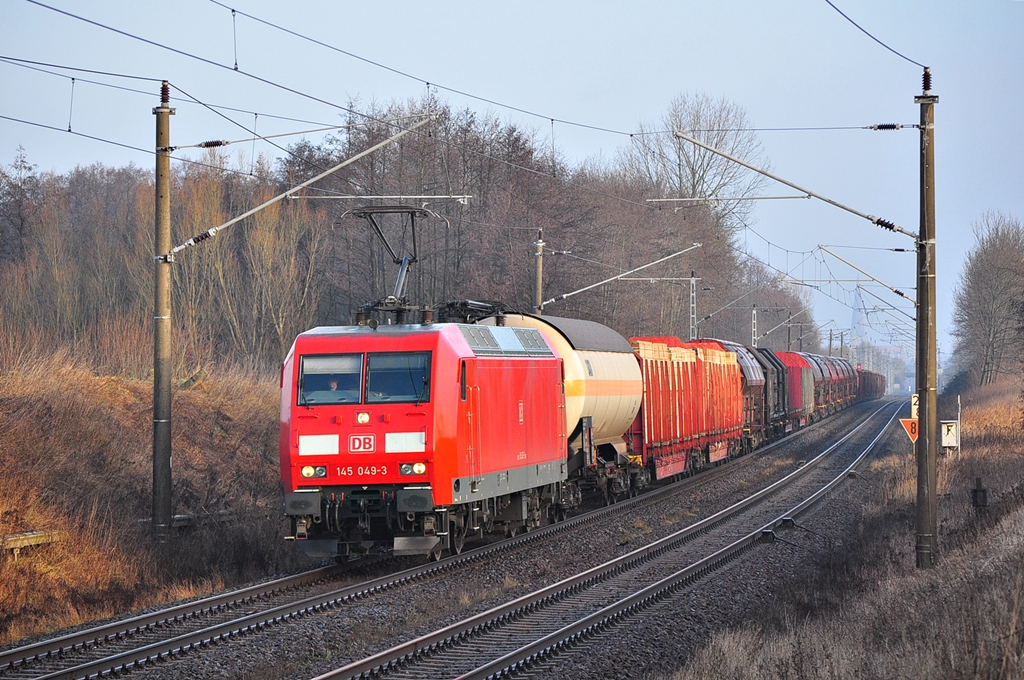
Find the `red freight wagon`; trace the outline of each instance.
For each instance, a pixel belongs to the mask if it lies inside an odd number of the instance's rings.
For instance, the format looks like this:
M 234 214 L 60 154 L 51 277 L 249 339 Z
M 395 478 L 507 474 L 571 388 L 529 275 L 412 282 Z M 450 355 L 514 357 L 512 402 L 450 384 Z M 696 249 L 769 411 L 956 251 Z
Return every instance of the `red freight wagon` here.
M 280 435 L 281 469 L 287 515 L 293 516 L 296 539 L 324 539 L 323 552 L 330 552 L 330 541 L 348 550 L 376 541 L 391 541 L 396 554 L 429 553 L 449 544 L 448 535 L 465 533 L 483 521 L 516 528 L 525 520 L 522 506 L 517 514 L 501 507 L 500 499 L 516 492 L 564 482 L 566 442 L 562 364 L 536 329 L 440 324 L 317 328 L 299 335 L 283 364 Z M 450 527 L 439 521 L 435 508 L 451 506 L 479 510 L 479 516 L 450 518 Z
M 730 444 L 737 442 L 742 435 L 743 425 L 743 406 L 742 373 L 734 353 L 714 347 L 708 343 L 702 346 L 700 341 L 683 343 L 684 347 L 695 347 L 707 373 L 703 386 L 708 403 L 705 412 L 707 418 L 705 431 L 708 435 L 709 459 L 713 462 L 724 459 L 728 456 Z
M 800 426 L 806 425 L 814 413 L 814 373 L 807 360 L 800 353 L 792 352 L 775 351 L 775 356 L 786 365 L 788 374 L 788 414 L 790 419 Z
M 660 479 L 687 472 L 692 454 L 703 446 L 701 425 L 704 398 L 700 388 L 701 374 L 696 351 L 668 346 L 664 343 L 632 338 L 631 342 L 640 366 L 643 383 L 643 399 L 636 419 L 627 434 L 632 454 L 641 456 L 644 465 L 653 463 L 655 478 Z
M 653 463 L 655 477 L 661 479 L 727 458 L 731 446 L 740 440 L 743 426 L 743 397 L 740 368 L 732 352 L 706 345 L 692 348 L 675 337 L 631 338 L 644 381 L 644 395 L 640 412 L 628 434 L 632 451 L 642 455 L 644 464 Z

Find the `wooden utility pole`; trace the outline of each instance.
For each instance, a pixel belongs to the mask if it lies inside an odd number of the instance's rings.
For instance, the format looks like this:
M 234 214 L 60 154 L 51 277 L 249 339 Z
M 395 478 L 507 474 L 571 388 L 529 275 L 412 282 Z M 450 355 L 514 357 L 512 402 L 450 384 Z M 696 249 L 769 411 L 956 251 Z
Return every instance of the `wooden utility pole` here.
M 165 542 L 170 538 L 171 518 L 171 382 L 172 372 L 170 342 L 171 326 L 170 284 L 173 258 L 165 255 L 171 251 L 169 117 L 175 113 L 169 106 L 169 83 L 164 81 L 161 87 L 161 105 L 153 109 L 156 119 L 155 237 L 154 343 L 153 452 L 153 499 L 152 526 L 154 538 L 160 542 Z
M 938 441 L 937 396 L 936 311 L 935 302 L 935 256 L 934 117 L 934 106 L 940 99 L 931 93 L 931 74 L 929 68 L 925 68 L 923 78 L 923 94 L 914 98 L 921 107 L 920 130 L 921 147 L 920 172 L 920 232 L 917 246 L 918 268 L 916 375 L 917 391 L 919 396 L 918 437 L 916 441 L 917 475 L 917 536 L 916 547 L 917 567 L 923 569 L 935 567 L 938 552 L 937 541 L 937 477 L 936 468 Z

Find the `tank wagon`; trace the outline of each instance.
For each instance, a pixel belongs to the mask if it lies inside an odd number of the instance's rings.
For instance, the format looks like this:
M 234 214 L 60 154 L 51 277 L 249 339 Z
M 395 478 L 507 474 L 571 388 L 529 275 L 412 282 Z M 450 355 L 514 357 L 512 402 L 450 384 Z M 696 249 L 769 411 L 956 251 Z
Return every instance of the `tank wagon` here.
M 673 337 L 638 337 L 628 340 L 606 326 L 587 320 L 499 313 L 465 323 L 371 324 L 316 328 L 299 335 L 281 365 L 280 454 L 285 514 L 291 519 L 291 536 L 313 555 L 383 552 L 439 556 L 461 551 L 467 539 L 494 532 L 509 535 L 560 520 L 588 494 L 599 494 L 608 502 L 640 490 L 653 481 L 692 473 L 741 454 L 861 399 L 882 396 L 885 377 L 853 369 L 845 360 L 749 347 L 721 340 L 682 341 Z

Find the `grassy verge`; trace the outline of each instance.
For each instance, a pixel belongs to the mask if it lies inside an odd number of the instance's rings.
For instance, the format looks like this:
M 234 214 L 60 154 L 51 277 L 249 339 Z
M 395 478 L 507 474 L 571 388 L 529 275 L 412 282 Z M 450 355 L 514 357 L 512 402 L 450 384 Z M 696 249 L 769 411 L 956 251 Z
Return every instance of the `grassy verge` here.
M 152 382 L 97 375 L 65 354 L 45 357 L 25 356 L 0 375 L 0 536 L 34 530 L 62 530 L 68 540 L 24 551 L 16 562 L 10 550 L 0 553 L 0 644 L 167 601 L 201 594 L 299 566 L 304 560 L 283 543 L 277 451 L 278 380 L 237 370 L 215 371 L 198 385 L 174 393 L 173 447 L 174 513 L 208 516 L 228 510 L 231 520 L 205 523 L 177 533 L 168 545 L 153 544 L 145 519 L 151 515 L 152 464 Z
M 818 564 L 811 582 L 787 594 L 757 622 L 718 634 L 674 679 L 747 678 L 1007 678 L 1024 676 L 1024 443 L 1017 384 L 1003 384 L 964 396 L 962 453 L 942 456 L 939 473 L 939 565 L 933 570 L 917 571 L 913 538 L 915 534 L 916 465 L 911 455 L 893 456 L 873 462 L 873 470 L 888 480 L 871 492 L 856 536 Z M 988 489 L 989 507 L 981 512 L 972 506 L 970 492 L 979 476 Z M 942 419 L 956 418 L 955 398 L 940 407 Z

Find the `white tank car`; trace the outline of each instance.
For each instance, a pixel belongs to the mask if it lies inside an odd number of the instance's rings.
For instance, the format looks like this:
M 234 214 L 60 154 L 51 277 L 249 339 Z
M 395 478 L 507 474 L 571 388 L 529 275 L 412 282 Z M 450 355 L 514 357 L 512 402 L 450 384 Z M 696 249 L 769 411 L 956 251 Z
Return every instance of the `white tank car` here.
M 508 326 L 538 329 L 556 354 L 563 359 L 565 372 L 566 428 L 572 445 L 579 446 L 581 417 L 592 416 L 594 445 L 610 444 L 621 454 L 626 454 L 626 444 L 622 437 L 633 422 L 641 405 L 643 384 L 639 366 L 629 342 L 615 331 L 597 322 L 548 316 L 505 314 L 503 323 Z M 495 325 L 495 317 L 479 321 L 486 325 Z

